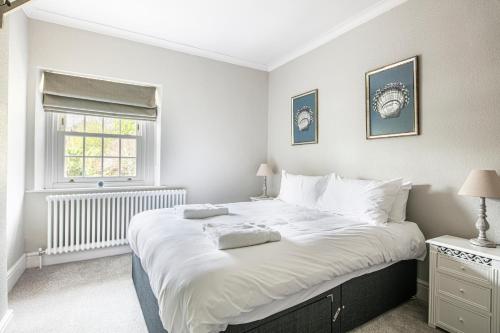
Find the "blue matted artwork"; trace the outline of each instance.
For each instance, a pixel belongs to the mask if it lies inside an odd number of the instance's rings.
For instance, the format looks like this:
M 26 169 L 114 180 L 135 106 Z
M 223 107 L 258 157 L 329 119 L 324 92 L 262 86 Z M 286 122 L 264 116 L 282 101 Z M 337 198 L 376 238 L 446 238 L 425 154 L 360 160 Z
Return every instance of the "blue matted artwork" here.
M 292 97 L 292 108 L 291 112 L 292 130 L 292 145 L 308 144 L 317 143 L 318 141 L 318 90 L 316 89 L 297 96 Z
M 401 136 L 415 135 L 419 135 L 418 122 L 418 111 L 417 56 L 367 73 L 366 74 L 366 135 L 367 139 Z

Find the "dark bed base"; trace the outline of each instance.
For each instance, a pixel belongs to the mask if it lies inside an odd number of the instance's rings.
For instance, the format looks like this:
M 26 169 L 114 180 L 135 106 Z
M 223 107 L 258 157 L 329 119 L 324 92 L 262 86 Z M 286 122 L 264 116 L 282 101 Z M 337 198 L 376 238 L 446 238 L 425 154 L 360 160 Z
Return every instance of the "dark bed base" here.
M 409 299 L 416 294 L 416 260 L 408 260 L 399 262 L 381 270 L 352 279 L 333 289 L 300 304 L 258 321 L 237 325 L 231 325 L 226 329 L 225 333 L 336 333 L 348 331 L 366 322 Z M 163 328 L 159 315 L 158 302 L 151 289 L 148 277 L 141 265 L 139 258 L 133 254 L 132 269 L 132 277 L 149 333 L 169 333 Z

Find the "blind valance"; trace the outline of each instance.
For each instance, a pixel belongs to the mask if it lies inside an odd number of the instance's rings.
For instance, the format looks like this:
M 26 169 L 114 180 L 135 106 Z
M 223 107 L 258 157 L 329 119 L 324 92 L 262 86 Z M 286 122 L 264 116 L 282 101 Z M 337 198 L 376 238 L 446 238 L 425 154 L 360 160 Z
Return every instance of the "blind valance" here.
M 80 77 L 50 72 L 44 72 L 43 79 L 43 108 L 47 112 L 70 113 L 109 117 L 115 117 L 154 121 L 157 117 L 157 107 L 156 89 L 155 87 L 121 83 L 103 80 Z

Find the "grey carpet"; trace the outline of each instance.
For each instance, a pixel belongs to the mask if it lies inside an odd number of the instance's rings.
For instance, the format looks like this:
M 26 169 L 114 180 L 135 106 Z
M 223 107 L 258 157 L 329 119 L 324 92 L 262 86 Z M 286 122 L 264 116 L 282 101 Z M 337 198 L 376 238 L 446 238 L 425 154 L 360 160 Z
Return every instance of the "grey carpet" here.
M 114 333 L 131 332 L 146 333 L 147 331 L 131 279 L 131 255 L 126 255 L 44 267 L 42 270 L 34 269 L 27 270 L 9 295 L 9 305 L 14 311 L 14 316 L 7 333 L 30 333 L 34 332 L 53 333 L 67 332 L 82 333 Z
M 148 333 L 146 328 L 131 279 L 131 255 L 124 255 L 80 262 L 44 267 L 41 271 L 37 269 L 30 269 L 25 272 L 9 296 L 10 307 L 14 310 L 14 317 L 7 331 L 9 333 L 31 333 L 35 332 L 52 333 L 68 332 L 81 333 Z M 437 332 L 426 325 L 426 306 L 420 301 L 412 300 L 353 331 L 357 333 Z
M 399 333 L 403 332 L 408 333 L 420 332 L 424 333 L 429 332 L 444 332 L 440 330 L 431 328 L 427 324 L 427 304 L 419 300 L 410 300 L 402 305 L 386 313 L 351 331 L 351 333 Z

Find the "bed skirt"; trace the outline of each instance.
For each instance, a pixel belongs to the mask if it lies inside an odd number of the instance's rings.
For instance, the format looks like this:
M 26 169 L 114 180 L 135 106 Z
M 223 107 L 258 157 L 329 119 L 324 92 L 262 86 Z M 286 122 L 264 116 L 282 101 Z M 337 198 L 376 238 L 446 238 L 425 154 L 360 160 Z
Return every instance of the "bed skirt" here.
M 416 294 L 416 260 L 409 260 L 396 263 L 381 270 L 354 278 L 326 292 L 300 304 L 258 321 L 244 324 L 228 326 L 225 333 L 332 333 L 346 332 L 401 304 Z M 159 309 L 157 300 L 151 288 L 147 274 L 142 267 L 139 258 L 133 253 L 132 264 L 132 278 L 149 333 L 168 333 L 163 327 L 159 315 Z

